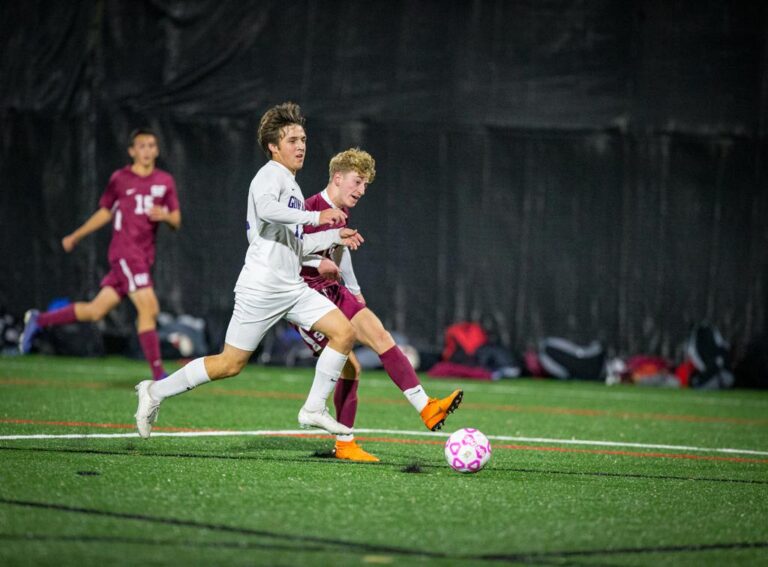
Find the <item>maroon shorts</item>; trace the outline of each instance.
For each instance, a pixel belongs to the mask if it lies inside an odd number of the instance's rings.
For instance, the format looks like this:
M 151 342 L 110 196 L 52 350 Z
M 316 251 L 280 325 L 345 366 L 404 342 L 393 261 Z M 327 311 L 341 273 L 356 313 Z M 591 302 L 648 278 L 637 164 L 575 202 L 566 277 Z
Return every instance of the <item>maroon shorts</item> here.
M 100 284 L 102 288 L 108 286 L 114 288 L 121 298 L 128 294 L 138 290 L 142 288 L 153 287 L 153 282 L 151 277 L 150 268 L 145 261 L 127 259 L 121 259 L 111 263 L 111 270 L 102 280 Z
M 344 315 L 350 320 L 358 313 L 367 307 L 358 301 L 352 293 L 343 285 L 337 284 L 316 291 L 331 300 Z M 309 348 L 318 354 L 324 349 L 328 342 L 328 338 L 322 332 L 295 327 Z

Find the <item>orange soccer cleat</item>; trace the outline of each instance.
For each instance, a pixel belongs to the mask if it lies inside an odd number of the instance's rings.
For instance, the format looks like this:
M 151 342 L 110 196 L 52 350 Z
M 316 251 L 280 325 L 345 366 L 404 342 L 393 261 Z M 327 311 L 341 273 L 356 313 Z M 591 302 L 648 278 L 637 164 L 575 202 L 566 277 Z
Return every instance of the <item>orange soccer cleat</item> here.
M 355 461 L 360 462 L 379 462 L 378 458 L 364 450 L 362 447 L 357 444 L 355 440 L 349 441 L 339 441 L 337 440 L 335 445 L 334 456 L 338 459 Z
M 461 402 L 463 397 L 463 390 L 459 389 L 453 392 L 448 396 L 442 399 L 430 398 L 427 404 L 421 412 L 421 417 L 426 427 L 432 431 L 436 431 L 442 428 L 448 414 L 452 413 L 457 409 Z

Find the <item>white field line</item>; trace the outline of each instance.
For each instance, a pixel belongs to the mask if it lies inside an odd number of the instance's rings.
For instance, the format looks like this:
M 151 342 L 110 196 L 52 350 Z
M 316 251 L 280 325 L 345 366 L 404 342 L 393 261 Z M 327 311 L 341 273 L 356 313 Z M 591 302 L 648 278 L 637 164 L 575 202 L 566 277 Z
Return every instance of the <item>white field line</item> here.
M 589 440 L 493 435 L 488 435 L 489 440 L 528 443 L 538 443 L 558 445 L 575 445 L 620 448 L 647 449 L 693 452 L 720 453 L 742 455 L 768 456 L 768 451 L 728 448 L 719 448 L 658 444 Z M 178 432 L 154 432 L 151 437 L 209 437 L 303 435 L 307 434 L 307 430 L 254 430 L 252 431 L 200 431 Z M 99 433 L 91 434 L 50 434 L 4 435 L 0 436 L 1 441 L 48 439 L 104 439 L 137 438 L 138 433 L 117 433 L 113 434 Z M 378 434 L 401 435 L 415 437 L 436 437 L 443 438 L 448 437 L 449 433 L 380 429 L 361 429 L 354 430 L 359 434 Z

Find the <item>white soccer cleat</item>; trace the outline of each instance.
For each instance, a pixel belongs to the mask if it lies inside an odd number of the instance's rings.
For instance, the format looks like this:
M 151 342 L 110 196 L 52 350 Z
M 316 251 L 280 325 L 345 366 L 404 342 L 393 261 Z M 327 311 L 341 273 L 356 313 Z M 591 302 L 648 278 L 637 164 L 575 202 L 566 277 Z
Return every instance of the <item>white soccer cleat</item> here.
M 299 410 L 298 421 L 301 428 L 305 429 L 313 427 L 322 429 L 332 434 L 339 435 L 349 435 L 353 433 L 352 429 L 340 423 L 330 415 L 327 408 L 324 407 L 322 410 L 310 412 L 303 407 Z
M 149 392 L 149 388 L 153 382 L 152 380 L 144 380 L 135 386 L 138 398 L 138 407 L 135 415 L 137 427 L 140 436 L 146 439 L 150 437 L 152 427 L 158 417 L 160 402 L 152 398 Z

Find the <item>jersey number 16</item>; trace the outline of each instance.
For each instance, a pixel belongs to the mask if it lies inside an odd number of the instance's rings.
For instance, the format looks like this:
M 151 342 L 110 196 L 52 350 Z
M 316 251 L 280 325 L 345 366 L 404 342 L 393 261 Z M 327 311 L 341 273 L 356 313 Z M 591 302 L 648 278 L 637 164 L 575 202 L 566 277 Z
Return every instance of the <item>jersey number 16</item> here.
M 136 205 L 135 214 L 139 215 L 143 214 L 147 214 L 152 209 L 154 197 L 150 195 L 135 195 Z

